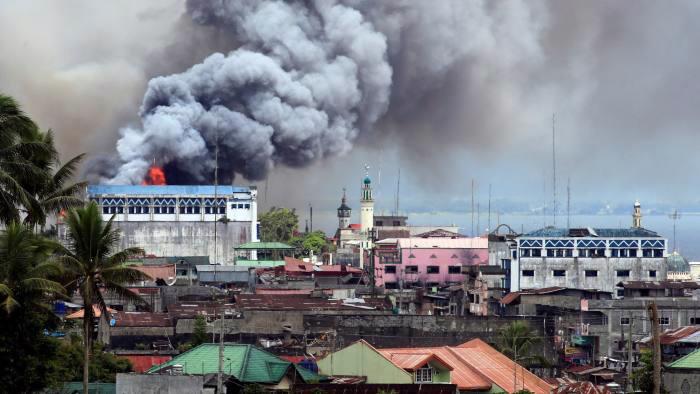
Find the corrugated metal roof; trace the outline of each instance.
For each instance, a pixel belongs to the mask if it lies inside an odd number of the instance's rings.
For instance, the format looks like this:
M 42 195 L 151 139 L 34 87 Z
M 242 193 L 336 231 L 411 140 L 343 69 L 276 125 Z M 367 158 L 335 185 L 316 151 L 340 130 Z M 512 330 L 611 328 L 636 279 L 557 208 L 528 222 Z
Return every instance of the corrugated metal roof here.
M 290 245 L 279 242 L 248 242 L 235 247 L 236 250 L 293 250 L 296 248 Z
M 172 357 L 167 355 L 121 355 L 117 357 L 119 357 L 128 359 L 131 363 L 133 367 L 133 372 L 139 373 L 143 373 L 148 370 L 154 366 L 159 365 L 172 359 Z
M 669 368 L 694 369 L 700 369 L 700 349 L 699 349 L 685 356 L 684 357 L 673 362 L 668 365 Z
M 625 229 L 613 228 L 592 228 L 595 234 L 590 237 L 609 238 L 662 238 L 656 232 L 642 228 L 629 228 Z M 522 235 L 520 238 L 566 238 L 570 237 L 570 230 L 576 230 L 574 229 L 549 227 L 545 227 Z
M 250 188 L 246 187 L 228 186 L 200 185 L 89 185 L 87 191 L 89 196 L 102 195 L 199 195 L 204 195 L 211 196 L 218 195 L 223 197 L 235 193 L 246 193 L 250 192 Z
M 305 382 L 319 380 L 320 376 L 288 361 L 279 358 L 265 351 L 250 345 L 234 344 L 225 344 L 224 349 L 224 373 L 231 376 L 244 383 L 277 384 L 285 375 L 289 368 L 295 368 Z M 218 372 L 219 356 L 219 344 L 203 344 L 180 355 L 165 363 L 150 369 L 148 373 L 156 373 L 160 370 L 175 365 L 182 365 L 184 374 L 201 375 Z
M 390 238 L 375 242 L 379 245 L 396 244 L 402 248 L 407 248 L 430 249 L 434 248 L 451 249 L 488 249 L 488 239 L 479 237 L 471 238 L 418 238 L 412 237 L 410 238 Z
M 692 335 L 700 332 L 700 326 L 685 326 L 674 329 L 669 329 L 660 334 L 660 343 L 663 345 L 668 345 L 673 344 L 687 338 Z M 652 343 L 652 336 L 648 336 L 638 341 L 641 343 Z
M 495 349 L 479 339 L 473 339 L 455 348 L 449 348 L 462 360 L 478 370 L 482 374 L 497 385 L 508 392 L 514 392 L 523 388 L 522 385 L 524 382 L 524 388 L 536 394 L 548 394 L 553 387 L 543 380 L 519 365 Z M 518 376 L 517 386 L 514 386 L 513 381 L 514 371 L 517 367 Z
M 169 327 L 173 326 L 172 321 L 167 313 L 136 312 L 115 312 L 113 315 L 116 327 Z
M 618 283 L 617 285 L 627 289 L 690 289 L 700 289 L 700 283 L 692 281 L 682 281 L 667 280 L 663 281 L 623 281 Z
M 389 305 L 385 305 L 385 301 L 380 299 L 363 299 L 362 302 L 351 302 L 347 300 L 316 298 L 306 295 L 284 294 L 238 294 L 235 296 L 237 304 L 241 309 L 248 310 L 327 310 L 356 309 L 353 305 L 360 306 L 364 308 L 381 310 L 390 309 Z
M 414 371 L 424 366 L 430 361 L 434 361 L 442 365 L 451 372 L 454 368 L 447 362 L 443 360 L 434 352 L 429 352 L 397 351 L 378 349 L 378 351 L 396 365 L 403 369 Z
M 251 267 L 243 266 L 237 266 L 208 264 L 204 265 L 196 265 L 196 270 L 199 272 L 248 272 Z

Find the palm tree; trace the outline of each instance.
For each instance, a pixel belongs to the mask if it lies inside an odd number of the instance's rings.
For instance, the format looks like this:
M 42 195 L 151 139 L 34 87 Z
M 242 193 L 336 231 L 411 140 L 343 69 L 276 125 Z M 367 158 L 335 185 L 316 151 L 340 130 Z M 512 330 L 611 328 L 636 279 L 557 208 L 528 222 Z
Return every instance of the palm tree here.
M 30 162 L 37 168 L 42 170 L 42 177 L 27 177 L 20 176 L 19 180 L 23 187 L 36 201 L 35 206 L 29 207 L 24 222 L 33 226 L 44 226 L 49 215 L 57 215 L 64 211 L 85 205 L 81 194 L 88 182 L 68 183 L 85 155 L 81 153 L 61 166 L 58 153 L 55 148 L 54 137 L 52 130 L 45 132 L 36 129 L 24 135 L 21 142 L 43 145 L 46 149 L 40 152 L 34 151 L 27 152 L 25 159 Z
M 94 329 L 94 315 L 92 306 L 96 305 L 104 317 L 108 316 L 107 306 L 103 296 L 103 291 L 137 303 L 144 303 L 140 297 L 126 288 L 126 284 L 149 279 L 147 275 L 125 264 L 131 256 L 144 254 L 141 248 L 129 248 L 117 251 L 120 240 L 120 231 L 112 226 L 112 219 L 104 222 L 96 204 L 92 202 L 83 208 L 72 209 L 66 216 L 68 246 L 61 249 L 61 259 L 71 281 L 67 285 L 67 289 L 78 289 L 84 301 L 84 316 L 83 320 L 84 350 L 83 381 L 84 392 L 87 393 L 89 377 L 89 360 Z
M 28 138 L 36 131 L 37 127 L 31 119 L 23 113 L 16 101 L 10 97 L 0 94 L 0 221 L 7 223 L 11 221 L 19 221 L 20 215 L 19 206 L 38 208 L 38 204 L 26 190 L 20 181 L 19 177 L 34 179 L 42 176 L 41 170 L 32 164 L 26 157 L 43 155 L 48 153 L 49 149 L 46 144 L 22 140 Z
M 533 346 L 540 342 L 536 332 L 530 329 L 528 325 L 522 321 L 514 321 L 503 328 L 499 333 L 497 342 L 499 346 L 500 351 L 506 355 L 513 358 L 516 362 L 520 359 L 526 358 L 529 354 Z
M 29 228 L 16 223 L 10 223 L 6 229 L 0 234 L 0 296 L 2 312 L 9 315 L 18 307 L 48 309 L 46 302 L 51 296 L 63 295 L 64 291 L 63 285 L 51 279 L 60 275 L 61 267 L 57 263 L 49 260 L 50 255 L 59 246 L 55 243 L 34 235 Z

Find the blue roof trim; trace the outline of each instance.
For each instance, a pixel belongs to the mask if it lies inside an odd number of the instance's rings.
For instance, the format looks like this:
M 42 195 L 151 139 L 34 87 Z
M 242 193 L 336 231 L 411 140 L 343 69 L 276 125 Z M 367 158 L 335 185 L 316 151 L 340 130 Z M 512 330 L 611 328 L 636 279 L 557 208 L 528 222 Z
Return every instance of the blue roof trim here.
M 160 186 L 144 185 L 89 185 L 87 191 L 89 196 L 98 195 L 212 195 L 230 195 L 234 193 L 249 193 L 251 189 L 247 187 L 229 186 L 199 185 L 164 185 Z
M 545 245 L 546 248 L 562 248 L 560 247 L 569 248 L 573 248 L 574 246 L 574 240 L 572 239 L 565 239 L 561 240 L 557 239 L 555 240 L 546 240 Z

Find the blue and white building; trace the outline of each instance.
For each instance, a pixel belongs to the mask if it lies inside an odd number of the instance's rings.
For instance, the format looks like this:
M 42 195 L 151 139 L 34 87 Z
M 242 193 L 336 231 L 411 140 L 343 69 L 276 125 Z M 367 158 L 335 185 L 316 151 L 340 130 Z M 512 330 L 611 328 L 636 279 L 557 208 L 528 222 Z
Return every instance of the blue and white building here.
M 123 232 L 122 247 L 138 246 L 145 249 L 146 253 L 158 256 L 209 256 L 211 263 L 233 264 L 233 248 L 244 243 L 258 241 L 257 198 L 257 190 L 253 187 L 219 186 L 206 185 L 201 186 L 165 185 L 90 185 L 87 189 L 87 198 L 97 203 L 106 221 L 114 216 L 114 222 Z
M 595 228 L 558 228 L 548 227 L 519 236 L 512 260 L 510 290 L 517 291 L 524 289 L 555 287 L 564 287 L 580 289 L 592 289 L 611 292 L 615 298 L 623 295 L 615 285 L 623 281 L 634 281 L 645 280 L 658 281 L 667 279 L 667 240 L 656 233 L 641 227 L 641 221 L 634 221 L 640 226 L 623 229 Z

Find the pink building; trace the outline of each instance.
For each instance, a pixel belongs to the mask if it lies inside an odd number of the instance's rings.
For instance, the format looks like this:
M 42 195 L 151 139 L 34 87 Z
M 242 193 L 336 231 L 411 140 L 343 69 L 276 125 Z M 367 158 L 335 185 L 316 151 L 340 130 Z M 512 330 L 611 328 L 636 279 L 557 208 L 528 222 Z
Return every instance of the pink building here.
M 437 231 L 410 238 L 394 238 L 381 240 L 375 243 L 376 247 L 375 255 L 376 282 L 378 286 L 384 285 L 386 289 L 409 288 L 415 286 L 439 286 L 450 283 L 462 283 L 466 277 L 462 274 L 462 266 L 481 265 L 488 265 L 488 238 L 469 238 L 445 231 Z

